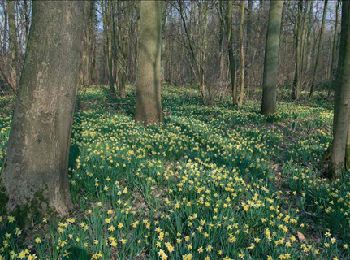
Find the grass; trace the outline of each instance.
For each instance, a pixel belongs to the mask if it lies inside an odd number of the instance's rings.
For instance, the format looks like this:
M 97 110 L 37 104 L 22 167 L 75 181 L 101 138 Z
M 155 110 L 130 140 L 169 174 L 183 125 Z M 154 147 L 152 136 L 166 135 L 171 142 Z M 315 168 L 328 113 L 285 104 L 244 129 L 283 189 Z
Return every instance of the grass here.
M 165 116 L 163 125 L 145 127 L 134 122 L 133 118 L 135 99 L 134 92 L 130 89 L 126 99 L 109 99 L 107 90 L 102 87 L 89 87 L 80 92 L 78 106 L 73 127 L 70 161 L 70 178 L 72 198 L 76 207 L 70 216 L 63 219 L 44 218 L 29 228 L 21 230 L 12 216 L 0 211 L 0 259 L 16 258 L 45 259 L 243 259 L 349 259 L 350 195 L 350 181 L 348 177 L 333 183 L 320 177 L 321 159 L 331 140 L 332 106 L 315 99 L 311 105 L 280 102 L 278 115 L 266 118 L 258 113 L 259 102 L 250 101 L 240 110 L 232 106 L 229 101 L 222 101 L 211 107 L 203 106 L 195 89 L 166 87 L 163 96 Z M 3 114 L 0 120 L 0 162 L 5 157 L 4 150 L 9 131 L 11 97 L 0 97 Z

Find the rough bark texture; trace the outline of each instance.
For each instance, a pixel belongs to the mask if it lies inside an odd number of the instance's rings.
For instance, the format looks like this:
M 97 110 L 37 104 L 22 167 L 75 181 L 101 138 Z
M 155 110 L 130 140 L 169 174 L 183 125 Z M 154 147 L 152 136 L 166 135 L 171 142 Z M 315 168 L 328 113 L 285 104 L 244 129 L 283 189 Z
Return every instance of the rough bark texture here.
M 163 3 L 159 1 L 142 1 L 140 5 L 139 43 L 138 48 L 138 62 L 136 98 L 136 120 L 144 123 L 145 125 L 159 123 L 162 121 L 161 92 L 161 84 L 160 80 L 161 74 L 161 28 L 162 6 Z
M 346 151 L 349 145 L 347 147 L 347 142 L 349 126 L 350 106 L 350 80 L 349 76 L 350 70 L 350 34 L 349 30 L 350 28 L 349 24 L 350 4 L 348 1 L 343 1 L 342 12 L 341 35 L 340 41 L 339 58 L 335 104 L 334 111 L 333 134 L 333 140 L 331 150 L 331 165 L 330 169 L 331 177 L 339 177 L 345 165 L 345 159 Z
M 282 13 L 283 7 L 283 1 L 270 1 L 270 9 L 268 26 L 266 38 L 265 62 L 263 78 L 263 89 L 261 107 L 261 114 L 267 115 L 275 113 L 276 109 L 276 98 L 278 73 L 279 51 L 279 40 L 280 33 Z
M 42 211 L 49 207 L 61 214 L 66 214 L 71 206 L 67 171 L 71 129 L 77 85 L 79 80 L 79 67 L 81 60 L 82 42 L 85 22 L 84 17 L 83 1 L 33 1 L 33 13 L 27 52 L 24 67 L 20 81 L 18 95 L 11 129 L 2 179 L 8 198 L 8 210 L 26 207 L 39 206 Z

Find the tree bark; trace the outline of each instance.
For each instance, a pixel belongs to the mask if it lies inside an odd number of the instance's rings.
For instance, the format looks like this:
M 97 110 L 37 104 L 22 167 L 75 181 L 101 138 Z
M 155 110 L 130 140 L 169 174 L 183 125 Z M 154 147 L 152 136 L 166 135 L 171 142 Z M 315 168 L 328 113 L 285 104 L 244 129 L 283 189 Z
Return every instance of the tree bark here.
M 244 37 L 245 9 L 245 1 L 241 1 L 241 8 L 240 27 L 239 31 L 240 41 L 240 77 L 239 94 L 237 97 L 235 104 L 239 107 L 243 105 L 245 90 L 244 92 L 245 74 L 245 54 L 244 41 Z
M 233 29 L 233 23 L 232 8 L 233 10 L 232 2 L 228 1 L 227 3 L 226 16 L 226 29 L 228 46 L 229 66 L 230 74 L 230 78 L 231 92 L 233 104 L 235 101 L 237 92 L 235 86 L 235 66 L 236 68 L 235 62 L 233 46 L 233 39 L 232 35 Z
M 93 8 L 94 2 L 92 1 L 85 1 L 84 4 L 85 12 L 88 18 L 88 26 L 86 26 L 84 33 L 83 47 L 82 56 L 82 63 L 80 71 L 80 84 L 83 85 L 88 85 L 91 83 L 90 80 L 90 67 L 91 65 L 90 60 L 92 39 L 91 30 L 90 28 L 91 18 L 93 14 Z
M 19 208 L 27 207 L 34 210 L 44 210 L 49 206 L 60 214 L 66 214 L 71 207 L 67 170 L 68 166 L 68 158 L 72 120 L 76 95 L 76 89 L 79 79 L 79 67 L 81 60 L 82 43 L 85 21 L 83 1 L 33 1 L 32 22 L 23 71 L 21 76 L 19 92 L 17 98 L 8 145 L 6 158 L 2 175 L 2 181 L 9 199 L 7 206 L 9 211 Z
M 336 88 L 336 94 L 334 110 L 333 133 L 333 140 L 331 150 L 330 175 L 334 178 L 340 177 L 340 175 L 345 166 L 345 156 L 347 156 L 346 161 L 347 163 L 349 160 L 350 145 L 347 141 L 349 136 L 348 133 L 349 128 L 350 104 L 350 80 L 349 76 L 350 70 L 350 28 L 349 24 L 350 4 L 348 1 L 343 1 L 342 6 L 341 32 L 339 54 L 339 59 Z
M 337 53 L 336 53 L 338 48 L 337 44 L 338 40 L 338 29 L 339 11 L 340 1 L 337 1 L 336 4 L 335 16 L 336 16 L 334 27 L 334 31 L 332 48 L 332 52 L 331 67 L 331 80 L 334 81 L 336 76 L 337 66 L 336 68 L 336 63 Z
M 247 16 L 248 14 L 247 20 L 246 31 L 247 29 L 246 39 L 247 37 L 246 44 L 246 63 L 245 80 L 246 90 L 246 94 L 248 97 L 251 89 L 251 78 L 250 73 L 252 72 L 250 68 L 251 68 L 252 64 L 252 54 L 253 36 L 254 38 L 253 31 L 253 4 L 254 6 L 253 0 L 248 0 L 248 9 Z
M 139 44 L 138 49 L 138 63 L 136 97 L 136 120 L 147 125 L 152 124 L 161 123 L 162 119 L 161 94 L 161 46 L 161 29 L 162 7 L 163 2 L 157 1 L 142 1 L 140 4 Z
M 15 15 L 16 13 L 15 6 L 16 2 L 14 1 L 9 1 L 8 0 L 7 5 L 8 11 L 7 9 L 9 24 L 9 38 L 10 44 L 11 58 L 11 62 L 10 79 L 11 87 L 15 92 L 17 91 L 18 81 L 18 43 L 16 31 Z
M 2 53 L 5 54 L 7 50 L 6 41 L 7 43 L 7 29 L 6 29 L 8 26 L 8 17 L 6 1 L 2 1 L 1 6 L 3 10 L 4 22 L 3 40 L 2 43 Z
M 276 110 L 276 98 L 278 73 L 279 51 L 279 42 L 281 23 L 283 7 L 283 1 L 270 1 L 270 6 L 269 19 L 267 33 L 266 38 L 265 61 L 264 71 L 263 78 L 263 89 L 261 107 L 261 113 L 265 115 L 274 114 Z
M 316 58 L 314 67 L 312 75 L 311 87 L 310 88 L 309 97 L 311 97 L 313 95 L 315 82 L 319 60 L 319 55 L 322 43 L 323 34 L 325 26 L 326 15 L 327 11 L 327 6 L 328 0 L 324 0 L 324 6 L 322 18 L 321 27 L 319 37 L 318 46 L 317 44 Z
M 304 8 L 304 2 L 303 0 L 299 0 L 298 3 L 298 10 L 297 17 L 295 25 L 294 33 L 295 37 L 295 70 L 293 83 L 292 88 L 292 99 L 295 100 L 299 99 L 301 90 L 302 80 L 303 55 L 304 44 L 305 32 L 305 20 L 306 20 Z

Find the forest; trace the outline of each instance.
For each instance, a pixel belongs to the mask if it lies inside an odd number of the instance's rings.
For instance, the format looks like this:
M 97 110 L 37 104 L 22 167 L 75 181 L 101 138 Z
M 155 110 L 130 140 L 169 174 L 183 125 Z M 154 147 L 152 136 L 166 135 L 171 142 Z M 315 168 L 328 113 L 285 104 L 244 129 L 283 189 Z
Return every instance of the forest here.
M 186 260 L 205 259 L 269 259 L 350 259 L 350 1 L 344 0 L 63 0 L 0 0 L 0 260 L 15 259 L 82 259 L 179 259 Z

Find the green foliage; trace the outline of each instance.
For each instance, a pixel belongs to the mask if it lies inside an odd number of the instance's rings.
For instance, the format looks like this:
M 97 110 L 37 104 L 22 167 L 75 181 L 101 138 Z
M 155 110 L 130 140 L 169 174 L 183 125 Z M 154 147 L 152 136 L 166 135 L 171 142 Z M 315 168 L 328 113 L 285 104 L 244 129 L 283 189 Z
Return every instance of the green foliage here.
M 238 110 L 231 106 L 229 99 L 211 107 L 203 106 L 194 89 L 166 87 L 163 98 L 165 116 L 164 125 L 145 127 L 134 122 L 133 118 L 135 99 L 134 91 L 129 91 L 126 99 L 109 99 L 106 88 L 86 88 L 79 95 L 79 110 L 76 114 L 73 128 L 70 161 L 70 178 L 72 198 L 76 208 L 69 217 L 57 221 L 46 219 L 26 230 L 16 230 L 16 220 L 4 214 L 0 219 L 0 253 L 5 259 L 10 256 L 60 259 L 110 259 L 113 255 L 119 259 L 141 258 L 200 259 L 207 257 L 213 259 L 314 259 L 349 258 L 348 244 L 350 184 L 348 178 L 332 184 L 319 177 L 320 160 L 330 141 L 332 114 L 330 109 L 316 105 L 309 106 L 283 102 L 279 104 L 279 114 L 268 118 L 258 114 L 259 104 L 250 101 L 243 109 Z M 3 148 L 8 135 L 10 121 L 9 114 L 0 121 L 1 147 Z

